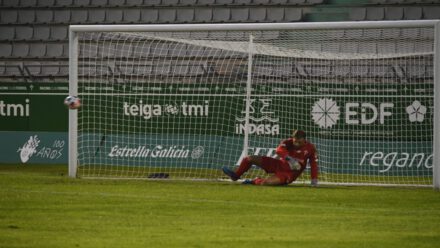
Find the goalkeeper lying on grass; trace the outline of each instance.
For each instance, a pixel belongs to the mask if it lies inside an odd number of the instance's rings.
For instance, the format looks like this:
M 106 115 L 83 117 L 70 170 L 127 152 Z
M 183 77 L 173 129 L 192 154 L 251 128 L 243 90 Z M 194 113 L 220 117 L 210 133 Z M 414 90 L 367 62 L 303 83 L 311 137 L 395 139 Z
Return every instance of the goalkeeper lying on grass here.
M 306 135 L 304 131 L 300 130 L 294 130 L 292 137 L 282 141 L 280 145 L 277 147 L 276 152 L 280 159 L 264 156 L 255 156 L 253 155 L 245 157 L 241 162 L 239 167 L 235 172 L 227 167 L 222 168 L 223 172 L 227 175 L 234 181 L 238 180 L 244 173 L 250 169 L 253 164 L 265 170 L 265 172 L 273 175 L 265 179 L 260 178 L 256 178 L 252 180 L 245 180 L 243 184 L 266 185 L 286 185 L 296 180 L 306 168 L 307 162 L 309 162 L 311 167 L 311 182 L 312 186 L 317 186 L 318 182 L 318 160 L 316 150 L 313 144 L 306 140 Z

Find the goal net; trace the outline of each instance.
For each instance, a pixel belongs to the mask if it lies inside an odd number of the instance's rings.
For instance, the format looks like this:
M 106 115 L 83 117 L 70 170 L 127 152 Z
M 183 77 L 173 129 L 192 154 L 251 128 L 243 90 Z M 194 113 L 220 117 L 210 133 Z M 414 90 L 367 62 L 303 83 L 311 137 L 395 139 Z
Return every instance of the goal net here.
M 406 25 L 378 25 L 368 26 L 364 23 L 352 23 L 348 25 L 327 24 L 273 24 L 146 26 L 71 27 L 71 93 L 80 96 L 83 106 L 77 111 L 71 111 L 71 176 L 88 177 L 206 179 L 228 179 L 221 171 L 223 165 L 235 169 L 245 155 L 275 156 L 275 149 L 282 139 L 288 138 L 294 129 L 305 130 L 308 140 L 316 146 L 319 157 L 319 178 L 321 183 L 400 185 L 432 185 L 434 162 L 434 53 L 435 35 L 433 22 L 402 23 Z M 242 178 L 252 178 L 265 175 L 261 169 L 253 168 Z M 309 169 L 296 181 L 310 183 Z

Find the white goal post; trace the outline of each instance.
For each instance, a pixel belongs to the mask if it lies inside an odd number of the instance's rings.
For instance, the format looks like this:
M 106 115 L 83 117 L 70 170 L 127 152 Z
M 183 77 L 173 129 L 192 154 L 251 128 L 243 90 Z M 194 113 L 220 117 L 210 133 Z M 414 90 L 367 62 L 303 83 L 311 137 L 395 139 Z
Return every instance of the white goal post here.
M 164 25 L 71 25 L 69 35 L 69 95 L 79 95 L 83 104 L 80 110 L 69 110 L 69 177 L 137 178 L 226 179 L 220 170 L 223 166 L 236 167 L 241 158 L 248 154 L 274 156 L 274 149 L 280 140 L 288 137 L 293 129 L 304 129 L 308 139 L 316 145 L 319 156 L 320 182 L 332 184 L 432 186 L 440 189 L 440 34 L 440 21 L 433 20 L 415 21 L 341 22 L 319 23 L 201 24 Z M 254 168 L 244 176 L 248 178 L 264 175 L 260 169 Z M 298 181 L 309 182 L 309 170 Z

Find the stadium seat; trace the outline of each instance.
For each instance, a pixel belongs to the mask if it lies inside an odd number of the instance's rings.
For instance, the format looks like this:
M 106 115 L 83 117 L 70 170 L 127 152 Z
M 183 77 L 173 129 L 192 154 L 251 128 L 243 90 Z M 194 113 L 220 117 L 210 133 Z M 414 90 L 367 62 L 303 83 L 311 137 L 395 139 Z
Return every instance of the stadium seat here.
M 253 69 L 254 69 L 253 72 L 254 72 L 253 75 L 259 77 L 268 77 L 272 76 L 273 72 L 273 68 L 272 65 L 255 65 Z
M 6 7 L 20 7 L 20 2 L 17 0 L 3 0 L 1 3 L 0 1 L 1 5 L 1 6 Z
M 14 27 L 6 26 L 0 26 L 0 41 L 10 41 L 14 40 L 15 36 L 15 29 Z
M 418 7 L 405 7 L 404 10 L 404 19 L 409 20 L 417 20 L 422 18 L 422 8 Z
M 105 21 L 106 15 L 106 14 L 105 10 L 101 9 L 90 9 L 88 15 L 88 20 L 87 22 L 91 24 L 101 24 Z
M 73 5 L 73 0 L 56 0 L 56 6 L 61 7 L 69 7 Z
M 22 77 L 24 76 L 22 68 L 22 63 L 18 63 L 20 64 L 8 64 L 5 66 L 5 70 L 4 75 L 7 76 L 18 77 Z
M 181 23 L 189 23 L 194 21 L 194 9 L 190 8 L 184 8 L 182 9 L 178 9 L 177 11 L 176 22 Z
M 189 70 L 187 76 L 198 76 L 203 75 L 205 71 L 204 70 L 204 69 L 206 65 L 202 64 L 192 64 L 194 65 L 190 65 Z
M 215 4 L 215 0 L 198 0 L 198 5 L 203 5 L 210 6 L 214 4 Z
M 16 24 L 18 19 L 18 12 L 15 10 L 0 10 L 0 22 L 3 24 Z
M 132 56 L 136 58 L 145 58 L 149 56 L 150 52 L 150 44 L 145 44 L 144 42 L 144 44 L 133 47 Z
M 383 20 L 385 17 L 385 13 L 384 8 L 380 7 L 370 7 L 368 8 L 367 9 L 366 20 L 370 21 Z
M 43 24 L 50 24 L 53 20 L 53 11 L 51 10 L 44 10 L 38 9 L 40 10 L 36 10 L 36 23 Z
M 187 76 L 189 71 L 189 65 L 185 64 L 181 65 L 173 65 L 171 68 L 171 74 L 174 76 Z
M 300 21 L 302 18 L 302 9 L 300 8 L 285 8 L 284 19 L 287 22 L 293 22 Z
M 229 8 L 225 8 L 219 7 L 221 8 L 214 8 L 213 10 L 212 21 L 215 22 L 227 22 L 229 21 L 231 16 L 230 15 L 230 10 Z
M 56 10 L 55 9 L 54 14 L 53 22 L 57 24 L 69 24 L 71 19 L 71 14 L 70 10 Z
M 34 26 L 33 38 L 32 39 L 34 40 L 45 41 L 50 39 L 50 27 L 46 26 Z
M 123 22 L 126 23 L 139 23 L 141 19 L 141 13 L 140 9 L 125 9 L 123 12 Z
M 107 5 L 107 0 L 90 0 L 90 6 L 97 7 L 102 7 Z
M 425 66 L 423 65 L 410 65 L 405 67 L 406 75 L 410 78 L 420 78 L 425 76 Z
M 332 75 L 332 67 L 329 65 L 320 65 L 316 66 L 312 66 L 310 70 L 310 76 L 317 77 L 330 77 L 328 76 Z
M 423 18 L 426 19 L 440 19 L 440 6 L 430 6 L 428 7 L 424 7 L 423 10 Z
M 434 33 L 432 29 L 428 28 L 421 28 L 420 30 L 420 34 L 421 38 L 430 39 L 434 38 Z
M 352 66 L 350 69 L 350 75 L 353 77 L 358 77 L 362 78 L 363 77 L 367 77 L 369 73 L 369 67 L 364 65 L 360 65 L 356 66 Z
M 346 78 L 350 73 L 350 66 L 346 65 L 335 65 L 333 68 L 333 75 L 340 78 Z
M 91 58 L 97 58 L 98 56 L 98 45 L 93 43 L 88 43 L 90 44 L 85 44 L 80 46 L 79 53 L 79 57 L 82 58 L 86 57 Z
M 215 4 L 220 5 L 230 5 L 234 3 L 234 0 L 216 0 L 215 3 Z
M 403 4 L 407 1 L 405 0 L 387 0 L 386 3 L 389 4 Z
M 88 17 L 88 11 L 86 10 L 72 10 L 71 13 L 71 23 L 74 24 L 82 24 L 87 23 Z
M 28 57 L 35 58 L 42 58 L 46 56 L 46 44 L 42 43 L 31 43 L 30 45 L 30 49 Z
M 396 51 L 396 44 L 392 42 L 388 42 L 387 41 L 379 43 L 378 43 L 377 47 L 379 55 L 380 54 L 394 54 Z
M 249 12 L 249 16 L 248 20 L 251 22 L 265 22 L 266 20 L 266 8 L 251 8 Z
M 142 0 L 126 0 L 125 6 L 137 7 L 142 5 L 144 1 Z
M 190 57 L 202 57 L 204 53 L 205 48 L 201 46 L 189 45 L 188 45 L 186 49 L 186 55 Z
M 169 50 L 169 45 L 165 43 L 158 43 L 156 44 L 152 44 L 150 47 L 149 55 L 155 57 L 162 57 L 167 56 L 170 49 Z
M 274 40 L 278 38 L 280 33 L 278 32 L 280 31 L 266 31 L 262 32 L 254 32 L 254 39 L 258 41 L 270 40 Z
M 161 4 L 161 0 L 148 0 L 146 1 L 144 0 L 143 3 L 144 6 L 160 6 Z
M 158 19 L 158 9 L 141 9 L 141 22 L 144 23 L 156 23 Z
M 405 73 L 400 65 L 393 65 L 393 71 L 395 76 L 401 79 L 404 79 L 406 77 L 405 74 Z
M 306 3 L 306 0 L 287 0 L 287 4 L 290 4 L 303 5 Z
M 230 21 L 233 22 L 247 22 L 249 18 L 249 8 L 232 8 L 230 12 Z
M 402 20 L 403 18 L 403 14 L 404 12 L 402 7 L 389 7 L 385 9 L 385 19 L 388 20 Z
M 313 5 L 320 4 L 321 4 L 325 1 L 323 0 L 307 0 L 306 3 L 309 4 Z
M 184 6 L 193 6 L 197 4 L 197 0 L 180 0 L 179 3 L 179 5 Z
M 226 37 L 224 37 L 228 40 L 239 41 L 247 40 L 246 41 L 249 39 L 249 35 L 245 32 L 239 31 L 227 31 L 226 33 Z
M 68 27 L 66 26 L 55 26 L 51 27 L 50 35 L 50 39 L 53 40 L 59 41 L 63 41 L 68 39 Z
M 50 77 L 58 76 L 60 71 L 60 67 L 58 63 L 44 63 L 46 64 L 42 64 L 41 72 L 41 76 Z
M 0 61 L 0 77 L 4 75 L 6 70 L 6 66 L 4 61 Z
M 272 72 L 273 76 L 278 77 L 289 77 L 291 76 L 293 72 L 292 73 L 293 67 L 290 65 L 278 65 L 272 69 Z
M 152 71 L 153 75 L 166 76 L 168 76 L 170 73 L 171 69 L 171 65 L 169 64 L 155 64 Z
M 113 7 L 119 7 L 124 5 L 125 4 L 125 0 L 108 0 L 108 6 Z
M 396 28 L 391 28 L 393 29 L 386 29 L 382 30 L 382 38 L 385 39 L 391 39 L 398 38 L 400 35 L 400 30 Z
M 8 43 L 0 43 L 0 58 L 7 58 L 11 57 L 12 53 L 12 45 Z
M 133 69 L 133 74 L 137 76 L 145 76 L 149 77 L 152 73 L 153 67 L 151 64 L 147 63 L 143 62 L 145 63 L 135 65 L 134 67 L 132 66 L 131 66 Z M 128 70 L 128 67 L 127 68 Z
M 55 5 L 55 0 L 38 0 L 37 5 L 35 6 L 42 7 L 51 7 Z
M 270 5 L 270 0 L 253 0 L 252 4 L 253 3 L 257 5 L 262 5 L 267 6 L 265 5 Z M 249 4 L 248 2 L 247 4 Z
M 335 53 L 340 52 L 340 43 L 334 42 L 329 42 L 327 43 L 321 48 L 323 53 L 324 52 Z
M 375 65 L 369 67 L 369 75 L 367 76 L 381 78 L 386 77 L 390 77 L 394 76 L 395 73 L 394 72 L 393 67 L 392 67 L 388 65 Z
M 15 40 L 22 40 L 20 41 L 28 40 L 32 39 L 34 31 L 34 30 L 32 27 L 28 26 L 17 26 L 15 29 Z
M 159 9 L 158 22 L 161 23 L 174 23 L 176 19 L 176 9 L 169 9 L 163 8 L 165 9 Z
M 60 68 L 59 66 L 60 69 L 57 76 L 62 77 L 67 77 L 69 74 L 69 66 L 66 64 L 60 64 Z
M 376 40 L 381 38 L 382 36 L 382 29 L 364 29 L 362 33 L 362 39 L 372 39 Z
M 135 75 L 134 70 L 134 66 L 131 64 L 124 64 L 122 65 L 116 65 L 117 71 L 118 72 L 123 75 L 127 76 L 131 76 Z
M 269 2 L 273 5 L 279 5 L 286 4 L 288 0 L 272 0 Z
M 359 43 L 358 52 L 362 54 L 369 54 L 373 53 L 373 54 L 377 52 L 377 44 L 374 42 L 370 42 L 366 41 L 368 42 L 361 42 Z
M 28 56 L 29 52 L 29 44 L 23 43 L 14 43 L 12 49 L 12 57 L 17 58 L 25 58 Z
M 24 69 L 28 74 L 32 76 L 37 77 L 41 75 L 41 71 L 42 67 L 40 62 L 32 61 L 28 61 L 30 62 L 25 62 L 23 65 Z
M 422 41 L 416 46 L 415 47 L 414 52 L 417 53 L 422 53 L 433 52 L 433 46 L 432 42 L 428 41 Z
M 33 10 L 19 10 L 18 13 L 18 23 L 21 24 L 33 24 L 35 21 L 35 11 Z
M 197 32 L 191 32 L 189 37 L 193 39 L 199 40 L 206 39 L 209 37 L 209 32 L 207 31 L 199 31 Z
M 301 63 L 296 63 L 295 66 L 294 71 L 293 71 L 296 75 L 304 77 L 308 77 L 310 74 L 311 69 L 310 65 L 304 65 Z
M 48 45 L 47 43 L 47 48 L 46 57 L 55 58 L 62 58 L 64 51 L 63 52 L 64 47 L 63 44 L 57 43 L 49 43 Z
M 35 7 L 37 4 L 37 0 L 22 0 L 20 2 L 19 1 L 20 7 L 24 7 L 26 8 L 31 7 Z M 6 0 L 2 0 L 4 1 Z
M 102 44 L 98 45 L 98 52 L 97 56 L 101 58 L 112 58 L 115 56 L 116 50 L 116 45 L 112 43 L 113 44 L 104 43 L 106 44 Z
M 133 46 L 132 46 L 128 44 L 126 45 L 122 43 L 119 43 L 115 45 L 115 49 L 114 56 L 116 58 L 131 58 L 133 55 Z
M 415 44 L 413 43 L 397 43 L 396 46 L 396 52 L 399 53 L 414 53 L 415 48 Z
M 212 21 L 213 13 L 212 8 L 198 8 L 196 9 L 195 10 L 195 14 L 194 21 L 198 23 L 208 23 Z
M 282 8 L 267 8 L 267 15 L 266 17 L 268 22 L 282 22 L 284 19 L 284 9 Z
M 349 14 L 349 20 L 354 21 L 361 21 L 366 20 L 367 16 L 367 13 L 366 8 L 351 8 Z
M 177 6 L 179 4 L 179 0 L 162 0 L 161 4 L 165 6 Z
M 90 0 L 74 0 L 72 6 L 77 7 L 88 7 L 90 4 Z
M 405 39 L 410 39 L 416 37 L 420 36 L 419 35 L 419 31 L 420 32 L 419 28 L 405 28 L 404 30 L 403 28 L 400 34 L 401 37 Z
M 114 24 L 119 24 L 122 22 L 123 18 L 123 11 L 120 9 L 107 9 L 106 12 L 106 18 L 105 22 L 107 23 Z

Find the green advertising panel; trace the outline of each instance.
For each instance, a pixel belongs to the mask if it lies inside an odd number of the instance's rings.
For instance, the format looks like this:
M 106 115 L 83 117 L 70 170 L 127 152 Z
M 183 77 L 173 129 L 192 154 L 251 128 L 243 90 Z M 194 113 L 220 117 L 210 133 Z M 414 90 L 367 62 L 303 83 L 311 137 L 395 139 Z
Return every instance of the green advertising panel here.
M 331 173 L 393 174 L 411 170 L 411 175 L 432 173 L 432 130 L 433 104 L 431 84 L 410 85 L 405 87 L 395 84 L 373 88 L 375 84 L 361 84 L 348 86 L 334 83 L 332 87 L 322 83 L 298 84 L 281 82 L 253 85 L 249 111 L 249 153 L 272 156 L 279 141 L 287 137 L 293 128 L 306 130 L 309 138 L 315 144 L 320 156 L 321 170 Z M 100 87 L 85 84 L 80 87 L 80 95 L 83 105 L 79 112 L 80 138 L 80 161 L 91 164 L 119 164 L 124 161 L 131 165 L 183 166 L 189 162 L 198 166 L 209 168 L 224 164 L 237 164 L 241 157 L 244 135 L 245 85 L 241 82 L 211 86 L 207 83 L 202 87 L 198 84 L 150 84 L 146 87 L 140 86 L 125 86 L 121 84 L 104 84 Z M 68 91 L 67 84 L 14 84 L 0 85 L 0 163 L 67 163 L 67 142 L 68 111 L 62 103 Z

